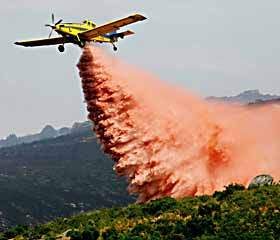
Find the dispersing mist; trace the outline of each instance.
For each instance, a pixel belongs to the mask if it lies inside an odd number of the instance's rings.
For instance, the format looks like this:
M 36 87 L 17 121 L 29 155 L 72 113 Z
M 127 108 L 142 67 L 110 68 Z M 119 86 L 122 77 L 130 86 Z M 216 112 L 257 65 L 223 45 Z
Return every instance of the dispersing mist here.
M 118 174 L 127 176 L 129 183 L 129 192 L 139 194 L 139 201 L 146 201 L 165 196 L 180 198 L 191 195 L 211 194 L 216 190 L 222 190 L 224 186 L 233 183 L 248 184 L 248 181 L 258 174 L 270 174 L 279 180 L 280 170 L 280 110 L 278 106 L 244 107 L 209 102 L 182 89 L 164 83 L 152 75 L 127 64 L 115 58 L 106 55 L 101 49 L 87 45 L 78 64 L 85 98 L 90 118 L 94 124 L 94 130 L 103 145 L 104 151 L 110 155 L 116 163 L 115 168 Z

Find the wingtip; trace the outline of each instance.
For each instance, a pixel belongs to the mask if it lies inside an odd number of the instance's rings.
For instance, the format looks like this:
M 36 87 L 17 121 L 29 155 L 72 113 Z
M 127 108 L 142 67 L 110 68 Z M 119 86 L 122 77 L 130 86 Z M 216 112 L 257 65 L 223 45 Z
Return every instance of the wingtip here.
M 22 42 L 21 41 L 17 41 L 15 42 L 14 43 L 14 44 L 20 46 L 24 46 Z
M 148 18 L 140 14 L 135 14 L 132 16 L 138 19 L 136 20 L 142 21 L 147 19 Z

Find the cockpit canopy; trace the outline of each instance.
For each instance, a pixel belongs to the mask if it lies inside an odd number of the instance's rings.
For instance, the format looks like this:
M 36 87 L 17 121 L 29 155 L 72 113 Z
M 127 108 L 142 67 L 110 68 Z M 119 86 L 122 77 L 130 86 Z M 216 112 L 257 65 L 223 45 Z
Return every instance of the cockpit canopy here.
M 89 20 L 85 20 L 84 19 L 83 24 L 85 24 L 89 26 L 96 27 L 96 23 L 92 22 L 94 21 Z

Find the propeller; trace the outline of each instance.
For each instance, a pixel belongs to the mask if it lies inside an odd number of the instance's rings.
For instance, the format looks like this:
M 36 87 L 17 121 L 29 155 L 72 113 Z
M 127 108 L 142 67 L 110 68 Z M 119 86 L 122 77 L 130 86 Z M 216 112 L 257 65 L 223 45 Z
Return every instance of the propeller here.
M 51 19 L 53 25 L 47 24 L 44 25 L 47 27 L 51 27 L 51 31 L 49 35 L 49 39 L 52 35 L 53 31 L 56 27 L 56 25 L 60 24 L 63 20 L 61 19 L 55 23 L 54 24 L 55 19 L 54 15 L 52 12 Z

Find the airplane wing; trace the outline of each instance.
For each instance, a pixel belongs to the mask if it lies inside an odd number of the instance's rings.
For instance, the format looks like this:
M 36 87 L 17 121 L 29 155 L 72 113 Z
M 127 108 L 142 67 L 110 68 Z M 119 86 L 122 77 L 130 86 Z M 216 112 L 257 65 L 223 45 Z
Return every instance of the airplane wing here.
M 57 37 L 53 38 L 49 38 L 33 40 L 21 41 L 16 42 L 13 44 L 20 45 L 26 47 L 33 47 L 40 46 L 51 45 L 55 45 L 60 44 L 67 43 L 70 41 L 62 37 Z
M 91 30 L 86 31 L 79 34 L 79 37 L 82 38 L 90 40 L 93 38 L 104 35 L 104 34 L 116 31 L 120 29 L 122 27 L 131 24 L 135 22 L 142 21 L 146 19 L 147 18 L 139 14 L 135 14 L 125 18 L 111 22 L 107 24 L 100 26 Z

